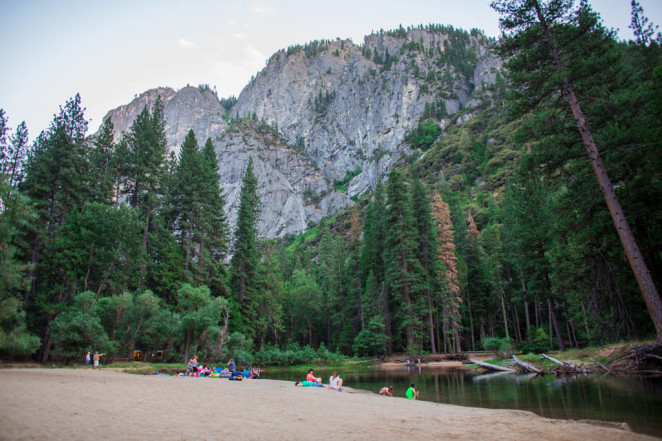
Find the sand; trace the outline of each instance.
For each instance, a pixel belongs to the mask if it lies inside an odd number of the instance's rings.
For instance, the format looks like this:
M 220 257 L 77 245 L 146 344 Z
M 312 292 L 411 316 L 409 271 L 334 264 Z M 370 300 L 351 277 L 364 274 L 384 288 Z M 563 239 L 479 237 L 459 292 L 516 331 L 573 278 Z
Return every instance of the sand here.
M 248 380 L 237 382 L 220 379 L 132 375 L 103 370 L 66 369 L 2 369 L 0 373 L 0 439 L 5 440 L 194 440 L 430 440 L 601 440 L 651 440 L 655 438 L 618 429 L 571 421 L 547 419 L 525 411 L 481 409 L 386 397 L 371 393 L 349 393 L 317 388 L 299 388 L 288 382 L 265 380 Z

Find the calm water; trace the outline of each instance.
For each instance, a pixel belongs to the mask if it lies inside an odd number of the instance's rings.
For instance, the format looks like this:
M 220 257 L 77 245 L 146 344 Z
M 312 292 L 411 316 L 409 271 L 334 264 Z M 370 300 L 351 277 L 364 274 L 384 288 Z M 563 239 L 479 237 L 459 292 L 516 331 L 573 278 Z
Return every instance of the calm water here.
M 621 422 L 627 422 L 634 431 L 662 437 L 662 378 L 620 377 L 592 375 L 557 378 L 552 376 L 534 378 L 530 375 L 498 374 L 477 375 L 462 369 L 405 367 L 396 370 L 388 369 L 343 370 L 339 372 L 344 381 L 344 385 L 377 393 L 382 386 L 394 385 L 393 395 L 402 398 L 410 383 L 415 383 L 422 400 L 475 407 L 528 410 L 545 417 L 565 419 L 588 419 Z M 261 378 L 296 381 L 305 379 L 307 369 L 302 371 L 272 372 L 264 371 Z M 315 368 L 315 375 L 322 377 L 326 385 L 333 371 Z

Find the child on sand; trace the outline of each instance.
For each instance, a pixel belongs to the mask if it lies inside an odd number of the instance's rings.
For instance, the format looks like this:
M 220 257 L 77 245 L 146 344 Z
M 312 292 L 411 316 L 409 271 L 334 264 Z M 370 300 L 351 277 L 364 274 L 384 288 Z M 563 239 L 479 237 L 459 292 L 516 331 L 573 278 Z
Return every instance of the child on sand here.
M 413 382 L 410 387 L 406 392 L 406 398 L 415 400 L 417 399 L 419 395 L 419 390 L 418 392 L 415 388 L 415 384 Z
M 392 393 L 393 386 L 390 386 L 386 387 L 382 387 L 379 392 L 380 395 L 387 395 L 392 397 Z

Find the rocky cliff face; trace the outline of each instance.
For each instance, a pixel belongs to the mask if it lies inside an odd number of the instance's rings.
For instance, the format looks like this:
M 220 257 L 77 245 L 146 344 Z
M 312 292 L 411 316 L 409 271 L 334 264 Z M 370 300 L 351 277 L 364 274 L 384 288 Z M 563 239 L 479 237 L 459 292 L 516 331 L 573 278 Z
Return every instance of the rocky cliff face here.
M 235 122 L 215 143 L 216 152 L 218 157 L 220 181 L 225 190 L 229 224 L 235 226 L 241 190 L 241 183 L 249 158 L 253 159 L 255 174 L 258 180 L 258 191 L 262 208 L 258 227 L 262 237 L 275 237 L 290 233 L 300 233 L 326 216 L 333 215 L 353 202 L 348 197 L 338 192 L 330 185 L 328 180 L 307 156 L 288 145 L 284 139 L 272 128 L 247 119 Z
M 469 102 L 473 92 L 486 84 L 494 83 L 501 61 L 490 54 L 485 37 L 447 29 L 415 29 L 367 36 L 363 46 L 358 46 L 347 40 L 313 43 L 280 51 L 272 56 L 267 65 L 242 92 L 231 112 L 232 116 L 254 115 L 270 124 L 276 124 L 289 143 L 303 146 L 305 152 L 329 179 L 342 179 L 348 171 L 362 170 L 351 182 L 348 195 L 353 196 L 373 188 L 387 173 L 394 162 L 410 152 L 404 140 L 430 105 L 443 106 L 445 115 L 439 117 L 442 127 L 449 123 L 449 117 Z
M 206 87 L 187 87 L 175 92 L 172 88 L 156 88 L 143 93 L 128 104 L 110 111 L 103 119 L 110 117 L 114 125 L 117 140 L 124 133 L 129 130 L 134 120 L 144 107 L 151 109 L 159 96 L 163 101 L 166 124 L 166 132 L 169 148 L 177 154 L 189 130 L 193 130 L 199 143 L 203 145 L 208 137 L 213 139 L 227 129 L 228 123 L 222 118 L 226 111 L 220 103 L 215 93 Z
M 260 183 L 263 209 L 259 230 L 264 238 L 303 231 L 324 216 L 331 215 L 352 203 L 349 198 L 370 190 L 389 172 L 395 162 L 412 152 L 405 139 L 422 118 L 433 117 L 442 128 L 451 123 L 453 114 L 479 103 L 473 94 L 484 85 L 494 83 L 502 62 L 489 53 L 488 40 L 479 33 L 469 33 L 444 27 L 429 26 L 421 29 L 400 30 L 366 36 L 363 46 L 348 40 L 322 41 L 281 50 L 272 56 L 265 67 L 243 90 L 228 115 L 236 122 L 230 126 L 223 117 L 225 110 L 214 93 L 206 88 L 187 87 L 176 91 L 163 87 L 146 92 L 127 105 L 109 112 L 118 133 L 128 130 L 133 120 L 145 105 L 151 106 L 159 95 L 163 98 L 169 145 L 176 153 L 191 127 L 202 145 L 208 136 L 214 143 L 219 158 L 220 180 L 228 198 L 228 217 L 234 226 L 241 180 L 249 157 L 253 157 L 256 175 Z M 354 176 L 348 184 L 347 195 L 336 192 L 329 183 L 346 178 L 350 173 Z

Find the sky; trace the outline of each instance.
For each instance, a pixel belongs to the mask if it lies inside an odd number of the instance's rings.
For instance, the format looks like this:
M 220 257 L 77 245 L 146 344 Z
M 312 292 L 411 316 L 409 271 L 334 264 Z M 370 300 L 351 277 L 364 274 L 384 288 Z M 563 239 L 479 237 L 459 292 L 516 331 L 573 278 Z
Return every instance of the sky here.
M 254 75 L 262 69 L 271 55 L 280 49 L 321 39 L 350 38 L 359 45 L 370 32 L 431 23 L 448 25 L 467 30 L 478 28 L 491 37 L 499 37 L 498 14 L 489 7 L 490 0 L 337 0 L 318 1 L 278 0 L 192 0 L 184 1 L 162 0 L 0 0 L 0 104 L 13 130 L 22 121 L 26 122 L 32 140 L 48 127 L 54 116 L 68 99 L 79 93 L 89 122 L 89 133 L 95 133 L 107 111 L 129 102 L 144 91 L 161 86 L 179 89 L 187 85 L 207 84 L 216 88 L 219 97 L 237 96 Z M 630 0 L 589 0 L 607 27 L 619 30 L 619 39 L 630 39 Z M 651 23 L 662 25 L 662 0 L 638 0 Z

